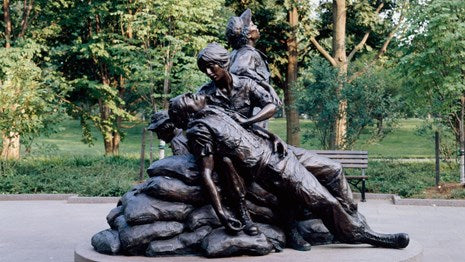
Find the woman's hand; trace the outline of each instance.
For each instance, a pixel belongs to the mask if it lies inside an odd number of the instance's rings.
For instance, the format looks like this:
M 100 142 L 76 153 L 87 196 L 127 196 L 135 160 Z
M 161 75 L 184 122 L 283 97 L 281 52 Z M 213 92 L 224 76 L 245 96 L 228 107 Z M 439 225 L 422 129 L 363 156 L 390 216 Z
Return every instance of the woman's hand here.
M 273 146 L 274 152 L 278 153 L 281 157 L 285 157 L 287 154 L 287 145 L 282 139 L 275 135 L 273 137 Z
M 235 113 L 232 117 L 234 120 L 243 126 L 245 126 L 249 125 L 249 119 L 246 118 L 237 113 Z

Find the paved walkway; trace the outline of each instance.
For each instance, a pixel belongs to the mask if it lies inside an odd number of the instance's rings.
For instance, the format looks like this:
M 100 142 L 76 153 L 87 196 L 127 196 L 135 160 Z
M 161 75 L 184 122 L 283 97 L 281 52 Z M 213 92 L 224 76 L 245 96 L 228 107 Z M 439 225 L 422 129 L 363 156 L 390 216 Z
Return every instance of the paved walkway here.
M 105 217 L 116 204 L 70 204 L 65 201 L 0 201 L 0 262 L 47 261 L 73 261 L 73 254 L 76 246 L 90 240 L 91 236 L 98 231 L 108 228 Z M 360 210 L 367 218 L 369 223 L 374 230 L 389 232 L 406 232 L 424 247 L 424 261 L 465 261 L 465 207 L 406 206 L 393 205 L 390 201 L 380 200 L 369 200 L 365 203 L 359 203 Z

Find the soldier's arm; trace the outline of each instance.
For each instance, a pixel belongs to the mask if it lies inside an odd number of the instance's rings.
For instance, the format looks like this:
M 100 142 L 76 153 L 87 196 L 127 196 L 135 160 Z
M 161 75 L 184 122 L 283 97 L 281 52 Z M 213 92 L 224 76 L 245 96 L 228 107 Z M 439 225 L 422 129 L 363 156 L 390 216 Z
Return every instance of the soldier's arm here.
M 241 231 L 244 227 L 241 222 L 233 218 L 227 216 L 222 206 L 220 196 L 214 183 L 212 177 L 212 173 L 214 166 L 214 159 L 213 154 L 209 154 L 202 157 L 201 161 L 202 167 L 201 172 L 204 184 L 209 194 L 211 201 L 213 207 L 218 217 L 225 228 L 230 232 L 237 232 Z

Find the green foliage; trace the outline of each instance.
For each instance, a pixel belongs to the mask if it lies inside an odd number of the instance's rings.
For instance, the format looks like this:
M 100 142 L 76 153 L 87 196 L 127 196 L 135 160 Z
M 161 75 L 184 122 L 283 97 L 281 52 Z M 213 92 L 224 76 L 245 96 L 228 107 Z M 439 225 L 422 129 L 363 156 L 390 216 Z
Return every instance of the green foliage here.
M 58 96 L 66 91 L 66 85 L 58 84 L 59 76 L 46 67 L 40 67 L 36 61 L 43 58 L 41 52 L 44 50 L 42 46 L 31 40 L 26 40 L 13 47 L 5 49 L 0 54 L 0 132 L 5 134 L 16 133 L 22 136 L 25 143 L 42 134 L 49 134 L 56 131 L 56 124 L 60 121 L 63 110 L 60 100 Z
M 459 126 L 457 121 L 461 108 L 460 99 L 465 93 L 465 68 L 463 64 L 465 57 L 465 41 L 463 37 L 465 33 L 465 1 L 456 1 L 437 0 L 433 1 L 420 1 L 409 13 L 409 27 L 400 50 L 405 54 L 401 61 L 400 71 L 408 81 L 404 91 L 411 106 L 422 112 L 431 114 L 445 125 L 450 127 L 453 132 L 458 135 Z
M 461 188 L 463 189 L 453 189 L 451 193 L 451 198 L 458 199 L 465 199 L 465 189 Z
M 320 58 L 315 58 L 312 63 L 309 70 L 305 72 L 301 82 L 299 101 L 298 101 L 300 112 L 307 114 L 309 118 L 315 121 L 315 129 L 306 130 L 304 137 L 307 140 L 313 137 L 317 138 L 323 148 L 329 148 L 331 139 L 333 124 L 338 113 L 338 105 L 341 99 L 346 99 L 348 104 L 347 113 L 348 128 L 346 137 L 348 146 L 351 148 L 361 135 L 362 131 L 373 126 L 372 133 L 370 140 L 377 141 L 381 139 L 392 130 L 392 126 L 397 118 L 401 107 L 400 99 L 398 93 L 399 87 L 392 70 L 379 68 L 367 72 L 364 76 L 360 77 L 350 84 L 347 83 L 340 97 L 335 96 L 337 85 L 338 72 L 327 61 Z
M 380 162 L 376 161 L 371 161 L 367 170 L 367 174 L 369 178 L 367 181 L 367 190 L 370 192 L 375 192 L 397 194 L 403 197 L 421 196 L 421 193 L 426 189 L 435 186 L 435 167 L 433 162 L 419 163 L 401 163 L 393 161 Z M 451 167 L 447 165 L 441 165 L 441 181 L 448 182 L 457 182 L 455 171 L 457 167 Z
M 138 168 L 139 160 L 135 158 L 120 157 L 82 156 L 77 157 L 69 156 L 57 156 L 44 158 L 26 158 L 20 161 L 0 161 L 0 193 L 74 193 L 84 196 L 120 196 L 138 182 Z M 401 163 L 393 161 L 370 161 L 367 173 L 369 177 L 367 181 L 367 188 L 369 192 L 398 194 L 403 197 L 421 197 L 426 188 L 434 187 L 434 162 L 420 163 Z M 444 164 L 441 168 L 441 181 L 448 182 L 456 182 L 454 169 Z M 464 198 L 464 189 L 457 189 L 452 192 L 452 198 Z M 356 170 L 348 169 L 347 174 L 358 174 Z
M 38 158 L 27 158 L 18 162 L 8 161 L 0 161 L 0 193 L 18 194 L 21 193 L 76 193 L 82 196 L 121 196 L 137 183 L 138 175 L 138 166 L 139 160 L 135 159 L 119 157 L 91 157 L 87 156 L 73 157 L 58 157 Z
M 161 107 L 164 99 L 172 95 L 194 90 L 206 79 L 196 68 L 195 54 L 209 42 L 218 37 L 218 26 L 225 23 L 222 11 L 222 2 L 201 0 L 187 1 L 136 0 L 132 1 L 101 1 L 66 1 L 56 4 L 54 8 L 61 13 L 56 22 L 59 31 L 64 33 L 54 46 L 53 59 L 73 88 L 68 97 L 70 114 L 81 120 L 83 131 L 83 141 L 90 143 L 96 140 L 89 131 L 91 125 L 96 126 L 107 143 L 124 135 L 122 120 L 138 121 L 140 115 L 144 116 Z
M 417 128 L 416 133 L 422 136 L 429 137 L 431 138 L 435 136 L 435 132 L 439 132 L 440 142 L 440 153 L 442 161 L 443 161 L 452 165 L 452 164 L 457 162 L 458 153 L 457 148 L 459 148 L 457 144 L 457 140 L 455 136 L 451 131 L 450 127 L 440 122 L 435 119 L 427 119 Z

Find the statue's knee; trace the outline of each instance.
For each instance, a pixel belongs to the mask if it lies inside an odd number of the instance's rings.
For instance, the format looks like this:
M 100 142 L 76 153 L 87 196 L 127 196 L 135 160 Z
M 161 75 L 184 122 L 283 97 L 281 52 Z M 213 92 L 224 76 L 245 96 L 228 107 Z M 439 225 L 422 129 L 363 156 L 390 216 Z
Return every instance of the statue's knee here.
M 330 207 L 331 206 L 335 206 L 340 204 L 338 200 L 336 198 L 332 197 L 333 198 L 327 199 L 327 202 Z
M 338 162 L 334 162 L 336 163 L 333 163 L 332 168 L 334 171 L 334 173 L 339 174 L 341 174 L 343 170 L 342 164 Z
M 228 157 L 223 157 L 222 159 L 223 163 L 227 164 L 228 165 L 232 165 L 232 162 L 230 158 Z

